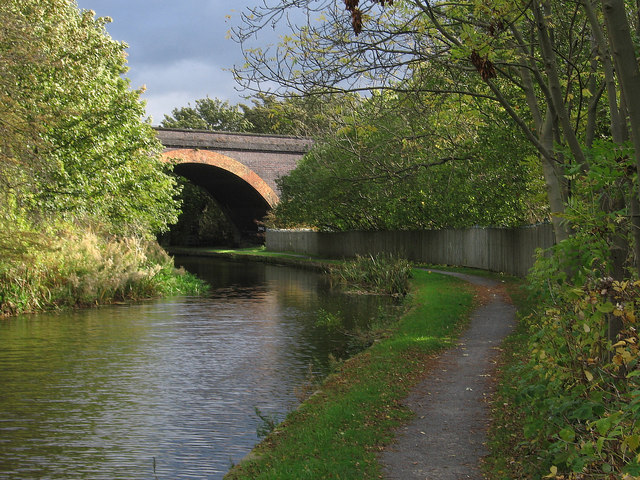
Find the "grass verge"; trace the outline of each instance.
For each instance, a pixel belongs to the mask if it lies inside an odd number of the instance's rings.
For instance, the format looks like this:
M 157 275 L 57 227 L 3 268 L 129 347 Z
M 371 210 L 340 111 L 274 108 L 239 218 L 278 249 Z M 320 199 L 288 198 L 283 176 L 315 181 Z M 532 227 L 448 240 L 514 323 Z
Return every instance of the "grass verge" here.
M 466 323 L 473 305 L 473 292 L 472 287 L 457 279 L 414 269 L 411 294 L 407 301 L 411 302 L 411 310 L 401 318 L 391 334 L 364 352 L 345 362 L 337 373 L 328 377 L 319 391 L 288 416 L 265 440 L 255 448 L 250 458 L 232 468 L 224 479 L 341 479 L 376 478 L 380 474 L 377 456 L 382 447 L 392 439 L 392 429 L 410 417 L 411 413 L 400 405 L 413 385 L 425 374 L 434 353 L 451 345 Z
M 507 374 L 511 366 L 518 362 L 524 361 L 527 353 L 527 342 L 528 334 L 525 327 L 519 326 L 515 332 L 507 338 L 503 344 L 500 363 L 497 388 L 492 400 L 491 413 L 492 421 L 488 436 L 488 446 L 491 453 L 482 461 L 486 480 L 507 480 L 536 478 L 529 476 L 531 469 L 527 466 L 536 463 L 536 456 L 526 459 L 522 457 L 522 451 L 518 451 L 518 445 L 524 441 L 523 436 L 525 412 L 515 401 L 518 391 L 517 385 Z
M 490 453 L 483 461 L 484 472 L 486 480 L 508 480 L 533 478 L 529 476 L 531 469 L 527 465 L 536 464 L 535 456 L 526 459 L 522 457 L 522 450 L 518 451 L 518 445 L 522 443 L 525 413 L 515 400 L 519 390 L 518 382 L 509 373 L 514 366 L 527 360 L 529 331 L 524 322 L 519 322 L 517 328 L 502 344 L 500 357 L 498 363 L 496 391 L 492 398 L 491 411 L 491 424 L 488 436 L 488 446 Z M 522 281 L 511 283 L 508 287 L 510 296 L 517 308 L 519 317 L 526 315 L 531 311 L 532 307 L 525 291 Z

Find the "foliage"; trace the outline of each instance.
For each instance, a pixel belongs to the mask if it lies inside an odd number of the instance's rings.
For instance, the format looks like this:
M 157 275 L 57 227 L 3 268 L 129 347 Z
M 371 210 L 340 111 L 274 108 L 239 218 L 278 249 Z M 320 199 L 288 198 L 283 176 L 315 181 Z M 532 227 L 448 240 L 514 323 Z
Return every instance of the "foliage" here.
M 631 254 L 629 247 L 634 241 L 631 224 L 628 220 L 632 213 L 625 198 L 628 194 L 630 180 L 626 172 L 632 168 L 629 145 L 619 147 L 606 141 L 596 141 L 590 152 L 590 168 L 586 171 L 576 165 L 567 165 L 567 176 L 574 181 L 571 198 L 563 217 L 571 232 L 571 236 L 556 245 L 546 252 L 541 252 L 531 272 L 529 279 L 532 290 L 541 296 L 541 301 L 548 301 L 560 294 L 567 286 L 580 287 L 591 277 L 613 276 L 617 279 L 632 278 L 638 273 L 633 269 L 622 270 L 620 266 L 632 264 L 625 257 Z
M 342 118 L 351 114 L 360 105 L 362 101 L 359 95 L 349 94 L 327 94 L 306 92 L 302 95 L 286 95 L 282 98 L 262 93 L 258 93 L 252 100 L 252 106 L 240 105 L 246 118 L 253 126 L 249 131 L 255 133 L 316 137 L 320 137 L 334 132 L 341 122 Z
M 88 306 L 132 299 L 143 299 L 163 294 L 196 293 L 203 290 L 203 283 L 182 271 L 176 271 L 171 258 L 154 242 L 138 237 L 114 237 L 90 230 L 76 231 L 72 228 L 58 229 L 37 235 L 40 245 L 46 247 L 39 250 L 30 249 L 26 258 L 21 256 L 13 261 L 3 261 L 0 265 L 0 315 L 11 315 L 65 307 Z
M 605 142 L 596 142 L 591 152 L 591 164 L 588 172 L 569 165 L 569 175 L 577 180 L 574 194 L 564 216 L 574 234 L 547 252 L 542 252 L 529 277 L 529 287 L 535 307 L 530 315 L 522 320 L 529 333 L 521 348 L 524 358 L 514 363 L 504 375 L 509 378 L 513 389 L 508 395 L 512 410 L 522 408 L 526 411 L 516 423 L 524 428 L 525 440 L 512 448 L 519 467 L 518 478 L 542 477 L 553 478 L 632 478 L 640 475 L 640 382 L 640 360 L 637 316 L 640 305 L 640 283 L 632 272 L 617 272 L 611 255 L 618 248 L 625 252 L 624 244 L 633 241 L 625 218 L 629 213 L 620 199 L 627 191 L 624 169 L 628 168 L 628 147 L 615 147 Z
M 160 125 L 164 128 L 176 128 L 189 129 L 240 132 L 249 131 L 254 127 L 237 106 L 231 106 L 228 101 L 222 101 L 216 98 L 212 99 L 208 97 L 195 101 L 195 108 L 190 105 L 186 107 L 174 108 L 170 117 L 166 114 Z
M 181 189 L 180 194 L 181 212 L 176 223 L 164 234 L 160 238 L 160 242 L 164 245 L 199 246 L 222 245 L 229 245 L 235 242 L 234 236 L 235 228 L 226 217 L 220 207 L 206 190 L 189 182 L 180 176 L 178 180 Z
M 403 94 L 375 95 L 362 105 L 358 112 L 342 119 L 342 126 L 337 133 L 320 140 L 315 148 L 301 161 L 296 169 L 280 179 L 281 200 L 275 210 L 271 224 L 277 227 L 309 226 L 326 230 L 373 230 L 458 228 L 477 225 L 490 226 L 512 226 L 543 220 L 547 215 L 543 193 L 542 175 L 534 164 L 522 161 L 533 153 L 521 137 L 498 112 L 487 109 L 481 117 L 458 99 L 436 102 L 428 96 Z
M 343 321 L 340 312 L 335 313 L 335 314 L 320 308 L 316 314 L 317 317 L 314 325 L 318 326 L 323 327 L 329 330 L 336 330 L 342 327 Z
M 130 298 L 140 298 L 197 284 L 174 271 L 171 261 L 149 239 L 175 221 L 179 207 L 174 198 L 176 183 L 158 157 L 161 147 L 151 126 L 143 120 L 144 106 L 140 100 L 140 90 L 131 90 L 129 82 L 123 75 L 126 71 L 125 44 L 111 39 L 104 28 L 109 18 L 95 19 L 93 11 L 80 11 L 73 0 L 8 0 L 0 4 L 0 314 L 10 314 L 65 306 L 86 305 Z
M 592 478 L 634 478 L 640 475 L 639 451 L 640 427 L 638 423 L 640 404 L 640 381 L 637 314 L 640 303 L 640 282 L 616 281 L 606 278 L 588 278 L 583 288 L 566 288 L 552 305 L 525 318 L 524 323 L 528 329 L 528 338 L 521 336 L 521 351 L 528 352 L 524 359 L 513 363 L 502 375 L 511 389 L 503 399 L 513 416 L 522 418 L 515 423 L 524 429 L 525 438 L 512 447 L 513 465 L 518 471 L 510 473 L 509 478 Z M 616 339 L 610 340 L 607 334 L 608 323 L 612 316 L 622 320 L 623 327 Z
M 631 32 L 635 26 L 637 4 L 620 0 L 568 3 L 557 0 L 522 2 L 471 0 L 452 2 L 410 0 L 402 2 L 349 1 L 351 21 L 341 2 L 333 0 L 311 0 L 279 2 L 267 0 L 244 17 L 244 24 L 234 30 L 233 36 L 244 48 L 246 63 L 234 73 L 247 88 L 264 91 L 268 88 L 283 92 L 384 91 L 422 93 L 437 99 L 458 99 L 481 116 L 489 103 L 498 106 L 508 118 L 512 128 L 518 129 L 538 155 L 538 167 L 544 175 L 551 215 L 557 238 L 562 241 L 570 234 L 561 218 L 576 182 L 566 176 L 561 165 L 570 164 L 587 171 L 590 167 L 589 150 L 599 137 L 620 147 L 628 137 L 634 142 L 633 158 L 637 169 L 640 164 L 640 102 L 633 93 L 638 87 L 637 61 Z M 287 23 L 290 30 L 277 45 L 266 45 L 259 36 L 263 27 L 291 17 L 288 13 L 297 9 L 306 13 L 306 21 Z M 637 195 L 630 195 L 631 181 L 638 181 L 631 171 L 626 171 L 627 202 L 637 202 Z M 640 259 L 640 228 L 636 225 L 630 230 L 635 237 L 635 257 Z M 395 170 L 387 171 L 387 179 L 392 182 Z
M 451 337 L 469 315 L 473 296 L 463 283 L 453 278 L 416 271 L 412 283 L 411 309 L 394 327 L 393 335 L 377 343 L 364 352 L 342 363 L 338 372 L 328 377 L 319 390 L 296 411 L 291 413 L 256 449 L 251 459 L 234 466 L 225 479 L 310 478 L 377 478 L 380 474 L 377 453 L 383 445 L 391 439 L 391 431 L 411 415 L 401 404 L 411 387 L 423 377 L 429 356 L 451 344 Z
M 0 186 L 4 189 L 19 184 L 12 177 L 25 167 L 40 168 L 44 167 L 40 152 L 49 147 L 42 137 L 45 130 L 44 123 L 53 119 L 52 113 L 44 104 L 42 92 L 38 91 L 38 76 L 42 70 L 53 68 L 54 60 L 37 53 L 45 48 L 45 43 L 34 26 L 24 21 L 17 5 L 11 2 L 5 2 L 0 8 L 0 91 Z
M 385 254 L 358 256 L 352 261 L 345 261 L 332 268 L 330 272 L 332 276 L 348 286 L 388 295 L 404 296 L 408 293 L 409 283 L 412 273 L 411 263 L 404 259 L 398 258 Z
M 121 75 L 126 72 L 125 45 L 110 38 L 103 26 L 109 19 L 95 19 L 90 11 L 80 12 L 72 1 L 66 0 L 11 0 L 0 5 L 0 23 L 4 26 L 0 38 L 1 67 L 0 89 L 7 98 L 10 115 L 2 116 L 3 142 L 1 164 L 0 198 L 5 210 L 18 209 L 18 213 L 34 221 L 48 221 L 50 217 L 98 219 L 116 234 L 141 234 L 163 230 L 176 218 L 177 206 L 173 199 L 175 182 L 164 170 L 158 156 L 161 147 L 151 126 L 143 121 L 144 108 L 139 99 L 140 91 L 130 91 L 128 80 Z
M 308 91 L 305 95 L 290 95 L 281 97 L 260 93 L 250 98 L 251 105 L 244 104 L 230 105 L 228 101 L 222 101 L 216 98 L 207 98 L 195 100 L 195 108 L 190 105 L 174 109 L 171 116 L 167 115 L 161 123 L 162 128 L 173 128 L 220 131 L 299 136 L 316 136 L 329 131 L 336 126 L 336 121 L 348 111 L 352 111 L 360 100 L 358 95 L 315 95 Z

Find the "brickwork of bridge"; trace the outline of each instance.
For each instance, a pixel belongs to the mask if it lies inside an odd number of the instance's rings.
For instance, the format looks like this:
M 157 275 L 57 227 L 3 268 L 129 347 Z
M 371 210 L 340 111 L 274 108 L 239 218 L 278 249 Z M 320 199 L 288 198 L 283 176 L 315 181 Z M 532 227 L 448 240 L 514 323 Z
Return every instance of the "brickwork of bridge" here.
M 192 182 L 206 189 L 217 202 L 238 230 L 238 237 L 250 237 L 255 235 L 258 229 L 257 224 L 278 201 L 279 193 L 276 180 L 290 172 L 312 145 L 312 139 L 283 136 L 156 128 L 157 136 L 165 148 L 163 155 L 164 159 L 175 163 L 174 171 Z

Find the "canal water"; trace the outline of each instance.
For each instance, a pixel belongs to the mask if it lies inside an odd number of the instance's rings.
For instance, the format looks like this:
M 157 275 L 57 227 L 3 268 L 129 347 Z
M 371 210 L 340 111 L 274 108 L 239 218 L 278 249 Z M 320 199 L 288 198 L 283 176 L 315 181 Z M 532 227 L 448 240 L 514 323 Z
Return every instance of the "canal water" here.
M 258 441 L 257 431 L 262 423 L 255 411 L 280 418 L 298 405 L 299 393 L 309 381 L 309 374 L 324 376 L 329 368 L 329 355 L 344 356 L 352 347 L 352 337 L 341 328 L 331 328 L 317 319 L 338 317 L 349 320 L 348 328 L 368 323 L 382 311 L 386 302 L 375 296 L 347 295 L 330 288 L 325 277 L 319 273 L 258 263 L 227 262 L 214 258 L 177 258 L 177 263 L 207 280 L 214 288 L 204 297 L 177 297 L 131 305 L 122 305 L 80 311 L 24 316 L 0 321 L 0 479 L 24 480 L 51 479 L 131 480 L 220 479 L 233 463 L 238 462 Z

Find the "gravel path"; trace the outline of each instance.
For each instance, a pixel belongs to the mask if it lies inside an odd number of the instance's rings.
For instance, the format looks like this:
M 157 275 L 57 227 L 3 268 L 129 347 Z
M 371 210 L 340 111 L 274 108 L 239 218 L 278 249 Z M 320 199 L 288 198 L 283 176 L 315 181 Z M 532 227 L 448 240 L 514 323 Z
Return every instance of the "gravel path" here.
M 389 480 L 447 480 L 482 479 L 479 467 L 480 459 L 488 453 L 485 446 L 487 425 L 489 420 L 489 407 L 486 401 L 492 387 L 490 379 L 498 346 L 511 331 L 515 324 L 515 309 L 502 294 L 498 282 L 480 277 L 432 270 L 458 277 L 482 288 L 485 301 L 472 315 L 470 326 L 459 340 L 457 347 L 444 352 L 435 362 L 430 373 L 412 392 L 404 403 L 415 413 L 415 418 L 397 432 L 395 442 L 385 449 L 380 459 L 385 478 Z

